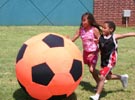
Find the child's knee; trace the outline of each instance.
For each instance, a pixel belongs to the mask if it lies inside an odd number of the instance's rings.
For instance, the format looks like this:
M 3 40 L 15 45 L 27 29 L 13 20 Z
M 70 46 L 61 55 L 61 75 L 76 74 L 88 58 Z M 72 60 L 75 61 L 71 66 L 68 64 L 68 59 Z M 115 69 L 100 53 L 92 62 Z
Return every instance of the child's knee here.
M 102 75 L 100 77 L 100 81 L 105 81 L 106 78 Z
M 89 66 L 89 70 L 92 74 L 94 72 L 94 68 L 91 66 Z
M 108 80 L 112 79 L 111 78 L 111 75 L 107 75 L 106 78 Z

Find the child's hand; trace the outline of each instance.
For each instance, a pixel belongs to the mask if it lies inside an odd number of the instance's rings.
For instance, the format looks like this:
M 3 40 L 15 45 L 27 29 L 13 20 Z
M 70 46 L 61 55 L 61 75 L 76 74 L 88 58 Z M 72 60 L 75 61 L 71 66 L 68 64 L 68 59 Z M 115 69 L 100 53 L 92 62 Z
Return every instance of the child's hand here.
M 65 37 L 70 40 L 72 41 L 72 39 L 68 36 L 70 35 L 66 35 Z
M 64 36 L 68 39 L 70 39 L 69 35 Z
M 94 39 L 94 41 L 97 45 L 99 42 L 99 40 L 98 39 Z

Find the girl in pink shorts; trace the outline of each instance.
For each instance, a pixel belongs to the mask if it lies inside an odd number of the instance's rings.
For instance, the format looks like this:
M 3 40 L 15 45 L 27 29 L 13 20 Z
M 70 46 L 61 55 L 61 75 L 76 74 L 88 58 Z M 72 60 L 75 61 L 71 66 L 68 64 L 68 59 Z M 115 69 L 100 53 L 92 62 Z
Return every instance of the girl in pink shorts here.
M 98 39 L 100 35 L 100 30 L 99 26 L 96 22 L 92 14 L 87 12 L 88 13 L 85 13 L 82 15 L 80 28 L 79 29 L 76 33 L 72 39 L 73 42 L 79 38 L 80 36 L 82 40 L 83 50 L 83 55 L 84 63 L 88 65 L 89 67 L 89 69 L 93 77 L 97 84 L 98 84 L 99 80 L 98 73 L 97 73 L 95 68 L 97 63 L 98 57 Z

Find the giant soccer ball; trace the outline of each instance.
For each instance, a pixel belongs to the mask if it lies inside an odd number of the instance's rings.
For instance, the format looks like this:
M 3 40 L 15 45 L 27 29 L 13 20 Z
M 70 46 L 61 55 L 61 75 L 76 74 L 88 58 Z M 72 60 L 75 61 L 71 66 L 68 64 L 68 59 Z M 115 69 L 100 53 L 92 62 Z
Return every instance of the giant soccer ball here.
M 16 76 L 19 83 L 24 90 L 33 98 L 40 100 L 60 100 L 67 97 L 72 94 L 79 84 L 81 80 L 82 76 L 83 68 L 83 64 L 82 55 L 80 51 L 74 43 L 68 39 L 61 35 L 54 33 L 43 33 L 38 35 L 31 38 L 25 42 L 24 43 L 20 49 L 16 59 Z

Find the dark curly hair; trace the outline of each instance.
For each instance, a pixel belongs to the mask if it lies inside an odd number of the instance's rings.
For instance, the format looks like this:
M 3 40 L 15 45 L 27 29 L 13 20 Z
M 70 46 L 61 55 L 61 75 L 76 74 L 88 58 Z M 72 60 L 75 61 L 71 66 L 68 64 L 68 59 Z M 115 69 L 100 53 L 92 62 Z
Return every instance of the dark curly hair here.
M 114 22 L 112 21 L 106 21 L 103 23 L 107 23 L 109 28 L 112 28 L 113 29 L 112 33 L 116 30 L 116 26 Z

